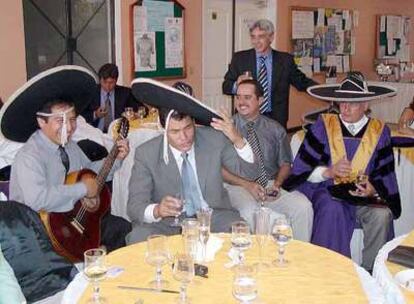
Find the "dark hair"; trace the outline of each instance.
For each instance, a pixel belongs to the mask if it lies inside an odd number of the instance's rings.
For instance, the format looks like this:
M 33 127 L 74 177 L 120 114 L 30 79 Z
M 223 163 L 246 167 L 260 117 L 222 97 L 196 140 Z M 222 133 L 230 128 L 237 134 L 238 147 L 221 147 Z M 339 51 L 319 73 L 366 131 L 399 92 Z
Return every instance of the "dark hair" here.
M 159 111 L 159 117 L 160 123 L 163 128 L 165 128 L 166 120 L 168 115 L 171 110 L 172 109 L 164 108 L 160 108 Z M 175 110 L 173 110 L 173 112 L 171 115 L 170 119 L 173 118 L 171 119 L 179 120 L 179 121 L 187 117 L 189 117 L 189 115 L 182 113 L 179 112 Z
M 254 86 L 255 90 L 255 94 L 257 98 L 261 97 L 265 94 L 264 93 L 263 89 L 261 85 L 257 80 L 253 79 L 244 79 L 246 80 L 242 80 L 238 85 L 238 87 L 244 84 L 249 84 Z
M 52 113 L 52 108 L 56 106 L 61 106 L 59 105 L 65 106 L 74 107 L 74 104 L 75 103 L 58 99 L 57 100 L 53 100 L 46 103 L 38 110 L 38 112 L 47 113 Z M 41 118 L 47 122 L 49 117 L 47 117 L 40 115 L 37 114 L 37 117 Z
M 173 84 L 173 87 L 180 91 L 181 91 L 191 96 L 193 96 L 193 89 L 190 85 L 186 83 L 181 81 L 178 81 Z
M 105 79 L 109 78 L 118 79 L 119 73 L 118 68 L 115 64 L 109 63 L 105 64 L 99 69 L 98 75 L 99 79 Z

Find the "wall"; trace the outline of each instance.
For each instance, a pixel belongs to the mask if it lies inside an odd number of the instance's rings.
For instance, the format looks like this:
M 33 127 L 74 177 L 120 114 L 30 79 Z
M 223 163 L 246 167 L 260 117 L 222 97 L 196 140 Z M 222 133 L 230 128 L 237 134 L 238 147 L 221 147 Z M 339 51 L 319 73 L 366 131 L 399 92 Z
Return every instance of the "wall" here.
M 1 70 L 0 77 L 0 96 L 4 101 L 19 87 L 26 82 L 26 70 L 25 53 L 24 40 L 23 17 L 22 1 L 10 0 L 0 1 L 0 66 Z
M 398 0 L 371 0 L 367 1 L 355 0 L 342 1 L 338 0 L 279 0 L 277 14 L 277 29 L 279 29 L 276 36 L 278 49 L 291 52 L 290 43 L 290 25 L 287 26 L 291 20 L 290 17 L 290 6 L 337 8 L 359 10 L 359 26 L 355 29 L 356 39 L 356 55 L 352 57 L 352 69 L 362 71 L 368 79 L 377 79 L 374 69 L 373 62 L 376 50 L 376 15 L 383 14 L 391 14 L 411 16 L 412 22 L 410 40 L 414 42 L 414 1 Z M 298 92 L 294 89 L 291 89 L 290 104 L 290 119 L 288 123 L 289 127 L 300 125 L 300 118 L 303 112 L 323 106 L 325 104 L 315 100 L 303 93 Z M 414 43 L 411 42 L 411 58 L 414 59 Z M 323 83 L 324 79 L 320 77 L 313 77 L 316 81 Z

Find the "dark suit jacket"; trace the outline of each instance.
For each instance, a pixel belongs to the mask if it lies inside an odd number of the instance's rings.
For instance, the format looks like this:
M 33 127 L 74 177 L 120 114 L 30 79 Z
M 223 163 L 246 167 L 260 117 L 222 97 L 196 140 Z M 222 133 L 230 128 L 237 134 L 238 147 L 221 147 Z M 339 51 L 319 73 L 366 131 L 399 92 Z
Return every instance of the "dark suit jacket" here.
M 138 107 L 143 105 L 142 103 L 136 100 L 131 92 L 131 89 L 127 87 L 121 86 L 116 85 L 115 90 L 115 99 L 114 119 L 119 118 L 124 111 L 125 107 L 133 107 L 136 112 Z M 93 114 L 96 109 L 100 107 L 101 93 L 101 89 L 99 84 L 96 89 L 96 93 L 94 95 L 93 99 L 89 105 L 81 114 L 85 119 L 88 123 L 96 127 L 98 127 L 99 119 L 94 120 Z
M 291 84 L 300 91 L 305 91 L 308 87 L 316 84 L 313 80 L 306 77 L 298 68 L 294 62 L 293 56 L 287 53 L 272 50 L 272 85 L 271 83 L 272 109 L 271 116 L 283 126 L 286 128 L 289 112 L 288 99 L 289 101 L 289 90 Z M 234 82 L 236 82 L 239 75 L 246 71 L 251 71 L 254 78 L 256 79 L 257 74 L 256 61 L 256 53 L 254 49 L 250 49 L 235 53 L 230 64 L 227 72 L 224 77 L 224 81 L 222 85 L 223 94 L 233 95 L 232 89 Z

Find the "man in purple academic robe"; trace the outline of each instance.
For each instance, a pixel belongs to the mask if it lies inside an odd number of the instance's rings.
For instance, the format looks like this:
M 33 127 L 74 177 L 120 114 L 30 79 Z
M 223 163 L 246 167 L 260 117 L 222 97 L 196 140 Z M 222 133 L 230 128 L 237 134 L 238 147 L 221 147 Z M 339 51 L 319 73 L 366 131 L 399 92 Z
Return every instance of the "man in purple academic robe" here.
M 336 86 L 315 86 L 308 89 L 310 94 L 321 99 L 327 99 L 339 102 L 340 114 L 323 114 L 309 129 L 294 161 L 291 175 L 283 186 L 290 190 L 295 189 L 304 193 L 313 204 L 314 212 L 314 222 L 311 242 L 350 257 L 350 242 L 354 228 L 359 224 L 364 231 L 363 267 L 371 272 L 377 252 L 388 239 L 392 228 L 392 220 L 399 217 L 401 212 L 400 197 L 394 167 L 394 161 L 389 128 L 378 120 L 365 116 L 369 101 L 380 96 L 388 96 L 393 93 L 392 89 L 380 86 L 367 86 L 361 74 L 351 74 L 340 84 Z M 356 180 L 363 175 L 369 179 L 362 183 Z

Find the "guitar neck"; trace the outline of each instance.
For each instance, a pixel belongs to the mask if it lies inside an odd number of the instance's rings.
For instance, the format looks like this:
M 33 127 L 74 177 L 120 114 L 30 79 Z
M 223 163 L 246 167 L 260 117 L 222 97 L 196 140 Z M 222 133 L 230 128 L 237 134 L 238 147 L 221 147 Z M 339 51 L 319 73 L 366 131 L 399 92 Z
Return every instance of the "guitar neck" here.
M 98 193 L 101 191 L 105 183 L 106 179 L 110 172 L 112 168 L 116 158 L 118 154 L 118 148 L 116 144 L 115 143 L 110 152 L 106 158 L 103 165 L 100 170 L 97 176 L 96 175 L 96 179 L 98 186 Z

